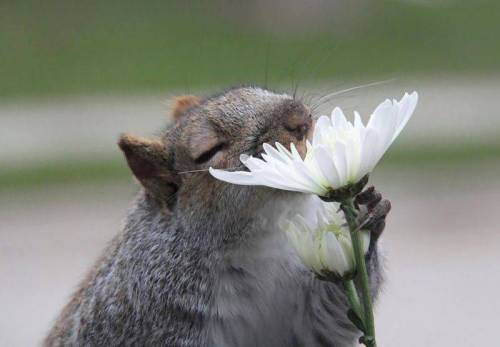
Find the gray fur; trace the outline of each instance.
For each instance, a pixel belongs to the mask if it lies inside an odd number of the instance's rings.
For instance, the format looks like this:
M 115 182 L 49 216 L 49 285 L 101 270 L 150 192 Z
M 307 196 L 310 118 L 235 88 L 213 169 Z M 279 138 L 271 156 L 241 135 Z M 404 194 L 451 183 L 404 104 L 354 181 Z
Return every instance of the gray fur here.
M 216 181 L 204 171 L 183 177 L 175 196 L 161 197 L 143 188 L 128 214 L 123 231 L 116 237 L 65 308 L 45 341 L 46 346 L 238 346 L 350 346 L 360 334 L 346 318 L 346 298 L 338 285 L 317 280 L 300 262 L 277 227 L 278 220 L 281 216 L 303 210 L 312 203 L 311 197 L 259 187 L 239 187 Z M 275 94 L 255 88 L 232 89 L 208 100 L 187 112 L 184 119 L 165 132 L 165 149 L 174 153 L 175 161 L 169 169 L 173 172 L 198 169 L 193 163 L 190 146 L 216 127 L 217 136 L 235 136 L 239 141 L 208 165 L 237 165 L 238 154 L 254 151 L 257 139 L 286 136 L 277 132 L 276 114 L 284 113 L 294 101 L 288 96 Z M 374 297 L 378 291 L 381 280 L 377 246 L 371 248 L 368 260 Z M 162 200 L 176 201 L 166 209 Z

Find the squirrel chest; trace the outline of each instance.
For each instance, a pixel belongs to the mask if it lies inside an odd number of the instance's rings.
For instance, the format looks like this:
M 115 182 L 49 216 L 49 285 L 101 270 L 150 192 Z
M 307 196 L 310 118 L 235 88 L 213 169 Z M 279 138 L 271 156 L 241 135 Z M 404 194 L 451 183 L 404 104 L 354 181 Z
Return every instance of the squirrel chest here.
M 249 245 L 247 249 L 227 255 L 221 270 L 213 304 L 213 311 L 211 315 L 210 334 L 213 346 L 282 346 L 291 345 L 293 334 L 294 317 L 297 309 L 297 298 L 300 284 L 297 280 L 297 276 L 303 271 L 287 244 L 282 233 L 267 235 L 255 244 Z

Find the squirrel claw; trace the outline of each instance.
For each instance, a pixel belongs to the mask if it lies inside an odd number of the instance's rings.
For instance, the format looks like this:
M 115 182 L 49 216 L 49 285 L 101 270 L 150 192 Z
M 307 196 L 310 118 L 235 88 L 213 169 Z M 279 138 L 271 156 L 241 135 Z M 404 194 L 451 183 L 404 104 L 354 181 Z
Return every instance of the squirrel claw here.
M 386 199 L 382 199 L 382 196 L 379 192 L 375 190 L 374 186 L 370 186 L 365 190 L 357 195 L 355 199 L 355 205 L 359 212 L 358 220 L 361 226 L 362 224 L 364 229 L 369 230 L 372 235 L 372 240 L 376 241 L 383 231 L 385 227 L 385 218 L 391 209 L 391 205 L 390 201 Z

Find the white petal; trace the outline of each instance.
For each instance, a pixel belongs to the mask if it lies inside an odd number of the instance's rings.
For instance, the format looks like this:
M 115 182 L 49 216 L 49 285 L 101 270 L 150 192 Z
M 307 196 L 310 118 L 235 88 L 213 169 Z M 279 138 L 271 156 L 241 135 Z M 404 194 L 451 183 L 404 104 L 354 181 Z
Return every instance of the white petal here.
M 330 153 L 326 148 L 322 146 L 318 146 L 314 151 L 314 158 L 320 170 L 323 175 L 327 180 L 331 187 L 334 188 L 340 187 L 340 179 L 337 170 Z
M 378 148 L 379 135 L 376 129 L 367 129 L 366 134 L 364 140 L 362 144 L 360 169 L 358 173 L 359 178 L 372 171 L 376 164 L 380 155 Z
M 229 183 L 243 185 L 258 185 L 259 183 L 252 174 L 253 173 L 243 171 L 231 172 L 226 171 L 218 169 L 214 169 L 210 166 L 209 171 L 212 176 L 218 179 Z
M 252 157 L 246 154 L 241 154 L 239 158 L 241 163 L 245 164 L 246 161 Z
M 300 257 L 306 266 L 307 266 L 317 273 L 320 273 L 322 269 L 322 264 L 321 264 L 318 251 L 319 249 L 314 239 L 314 232 L 308 229 L 306 225 L 297 224 L 297 244 L 295 247 Z
M 339 178 L 340 187 L 333 187 L 338 188 L 349 183 L 347 179 L 347 171 L 348 167 L 346 155 L 346 147 L 344 143 L 338 142 L 334 151 L 333 158 L 334 162 Z
M 322 130 L 325 129 L 329 128 L 331 126 L 330 119 L 326 116 L 322 116 L 316 121 L 315 128 L 313 135 L 313 145 L 315 144 L 322 143 Z
M 240 160 L 246 167 L 252 171 L 265 169 L 266 168 L 268 164 L 263 160 L 258 158 L 250 157 L 246 158 L 242 158 L 240 155 Z
M 340 245 L 341 245 L 347 264 L 347 271 L 353 270 L 356 264 L 355 256 L 349 232 L 345 232 L 347 233 L 340 235 L 337 237 Z
M 335 127 L 344 128 L 348 127 L 348 122 L 343 112 L 339 107 L 335 107 L 332 113 L 331 117 L 333 126 Z
M 285 163 L 289 162 L 289 156 L 285 153 L 279 151 L 270 145 L 266 143 L 264 143 L 263 146 L 263 148 L 267 155 L 277 160 L 279 160 Z
M 345 144 L 346 171 L 346 177 L 349 183 L 355 183 L 356 179 L 358 173 L 360 168 L 361 154 L 361 144 L 359 138 L 359 133 L 356 132 L 347 138 Z
M 400 115 L 399 115 L 397 128 L 394 134 L 392 141 L 398 136 L 407 123 L 411 117 L 416 107 L 418 100 L 418 93 L 414 92 L 409 95 L 405 95 L 401 101 L 399 102 L 400 106 Z
M 310 140 L 306 140 L 306 152 L 309 152 L 313 150 L 313 146 L 312 145 L 309 141 Z
M 330 271 L 338 273 L 339 275 L 343 275 L 350 270 L 350 266 L 348 261 L 340 244 L 332 232 L 326 232 L 323 239 L 321 250 L 321 259 L 324 266 Z
M 293 159 L 298 160 L 296 161 L 301 161 L 302 159 L 301 155 L 300 154 L 296 148 L 295 144 L 293 143 L 291 143 L 290 146 Z
M 370 117 L 370 118 L 367 125 L 366 124 L 366 128 L 377 128 L 381 125 L 380 124 L 384 122 L 384 116 L 388 110 L 392 108 L 393 106 L 392 102 L 388 99 L 385 100 L 385 101 L 378 105 Z
M 354 119 L 354 127 L 357 129 L 364 129 L 365 127 L 361 119 L 361 118 L 360 114 L 356 111 L 354 111 L 355 118 Z
M 289 158 L 287 159 L 292 159 L 293 157 L 289 150 L 288 149 L 278 142 L 275 143 L 277 149 L 281 155 L 284 159 Z
M 294 187 L 294 189 L 288 189 L 291 190 L 308 193 L 323 194 L 321 193 L 324 189 L 312 179 L 307 171 L 307 168 L 301 160 L 297 161 L 293 161 L 289 164 L 284 164 L 279 162 L 275 162 L 273 171 L 281 175 L 275 179 L 276 184 L 285 184 L 291 187 Z
M 323 187 L 318 181 L 316 181 L 302 161 L 294 161 L 293 164 L 294 171 L 300 178 L 301 182 L 310 189 L 310 191 L 316 194 L 320 195 L 324 195 L 328 191 L 327 187 Z

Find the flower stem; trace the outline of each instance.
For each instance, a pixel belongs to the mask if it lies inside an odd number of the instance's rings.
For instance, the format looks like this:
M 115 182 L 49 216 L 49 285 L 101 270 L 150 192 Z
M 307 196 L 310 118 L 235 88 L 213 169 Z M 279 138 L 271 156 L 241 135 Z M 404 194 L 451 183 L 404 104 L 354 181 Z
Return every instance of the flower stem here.
M 360 233 L 357 227 L 357 223 L 356 219 L 357 213 L 353 204 L 352 197 L 342 202 L 341 207 L 344 212 L 350 231 L 356 263 L 357 274 L 361 287 L 361 296 L 363 307 L 364 319 L 363 319 L 365 327 L 364 335 L 361 340 L 367 347 L 376 347 L 373 308 L 370 291 L 368 274 L 365 261 L 365 256 L 362 247 Z
M 347 297 L 350 305 L 353 310 L 357 316 L 363 319 L 364 316 L 363 309 L 360 304 L 360 301 L 353 280 L 348 280 L 342 282 Z

